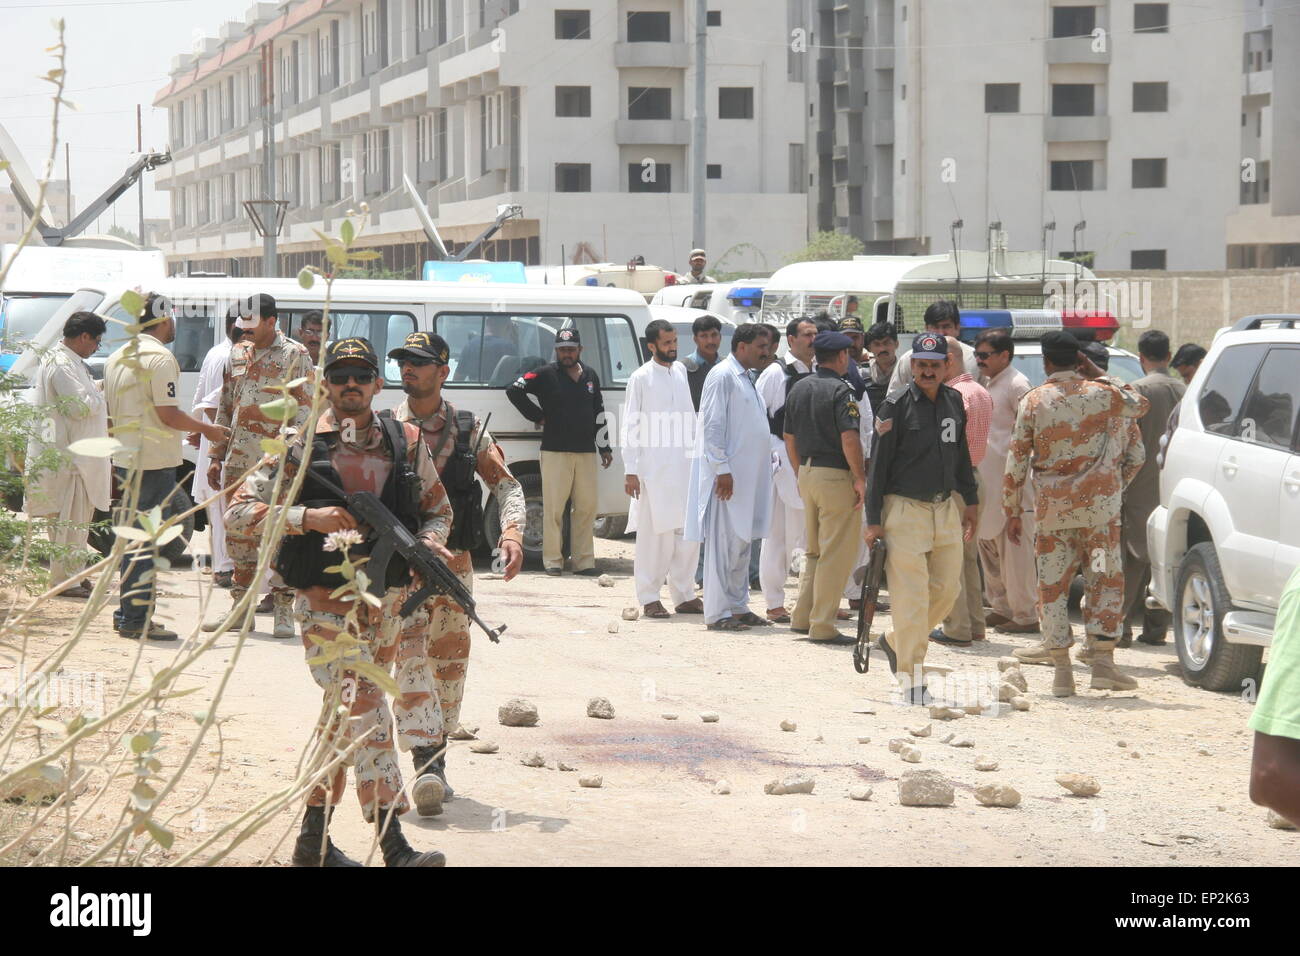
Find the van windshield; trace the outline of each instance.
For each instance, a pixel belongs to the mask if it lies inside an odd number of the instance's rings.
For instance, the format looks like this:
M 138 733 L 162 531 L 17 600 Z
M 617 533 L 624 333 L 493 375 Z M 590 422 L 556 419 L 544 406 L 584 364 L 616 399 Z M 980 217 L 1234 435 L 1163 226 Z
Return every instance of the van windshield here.
M 55 313 L 71 296 L 66 294 L 13 295 L 6 294 L 0 301 L 0 326 L 3 330 L 3 352 L 21 352 L 36 336 Z
M 612 315 L 524 314 L 493 313 L 440 313 L 435 320 L 435 331 L 447 341 L 450 353 L 450 385 L 504 388 L 526 373 L 555 360 L 555 337 L 560 328 L 571 326 L 577 329 L 583 348 L 581 361 L 595 370 L 604 386 L 619 385 L 644 361 L 633 327 L 627 317 Z

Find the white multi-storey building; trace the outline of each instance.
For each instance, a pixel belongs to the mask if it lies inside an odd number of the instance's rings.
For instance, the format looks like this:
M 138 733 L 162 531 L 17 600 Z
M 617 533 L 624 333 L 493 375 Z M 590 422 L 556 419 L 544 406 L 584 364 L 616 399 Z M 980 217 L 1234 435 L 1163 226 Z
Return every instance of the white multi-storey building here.
M 367 244 L 383 252 L 383 266 L 410 274 L 434 255 L 401 184 L 404 175 L 415 183 L 449 245 L 460 248 L 493 221 L 499 203 L 520 203 L 525 218 L 509 221 L 480 255 L 535 264 L 590 258 L 623 261 L 642 254 L 646 261 L 684 270 L 691 236 L 694 3 L 677 0 L 297 0 L 283 4 L 257 3 L 242 22 L 227 23 L 200 51 L 174 58 L 171 81 L 154 102 L 169 110 L 173 163 L 158 170 L 156 184 L 171 191 L 171 228 L 162 245 L 171 260 L 196 267 L 259 273 L 261 243 L 241 205 L 248 198 L 283 198 L 290 202 L 279 246 L 282 275 L 322 258 L 316 230 L 336 232 L 343 212 L 368 202 Z M 726 269 L 773 267 L 805 241 L 803 81 L 787 55 L 788 0 L 710 0 L 708 20 L 707 244 L 714 264 Z M 269 48 L 274 66 L 275 196 L 268 196 L 262 171 L 262 56 Z
M 803 64 L 809 92 L 810 227 L 848 232 L 864 240 L 870 252 L 946 252 L 951 246 L 954 220 L 964 222 L 958 243 L 983 249 L 997 223 L 1008 247 L 1082 257 L 1098 269 L 1210 269 L 1297 264 L 1299 256 L 1300 206 L 1300 9 L 1280 0 L 1210 0 L 1158 3 L 1123 0 L 985 0 L 970 4 L 937 0 L 805 0 L 804 15 L 814 41 Z

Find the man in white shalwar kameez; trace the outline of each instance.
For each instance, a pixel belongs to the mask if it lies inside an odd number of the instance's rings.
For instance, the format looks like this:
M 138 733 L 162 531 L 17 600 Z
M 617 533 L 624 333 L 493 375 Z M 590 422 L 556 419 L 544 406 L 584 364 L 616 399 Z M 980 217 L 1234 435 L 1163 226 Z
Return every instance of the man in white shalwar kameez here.
M 785 397 L 795 379 L 812 373 L 813 357 L 812 342 L 817 332 L 817 324 L 811 317 L 791 320 L 786 329 L 788 351 L 785 362 L 778 360 L 769 365 L 759 377 L 756 387 L 764 403 L 770 425 L 769 440 L 774 463 L 771 497 L 771 525 L 760 554 L 760 582 L 768 619 L 775 624 L 790 623 L 790 615 L 785 606 L 785 590 L 793 552 L 805 549 L 806 531 L 804 508 L 793 469 L 782 438 Z
M 235 327 L 236 312 L 226 316 L 225 336 L 209 350 L 203 361 L 195 394 L 194 417 L 213 422 L 219 405 L 225 374 L 228 368 L 233 341 L 231 337 L 236 331 L 242 335 L 244 330 Z M 224 522 L 224 512 L 229 503 L 222 499 L 215 499 L 206 506 L 212 571 L 215 580 L 228 582 L 235 564 L 226 549 Z M 192 491 L 194 503 L 200 503 L 211 497 L 216 491 L 209 486 L 206 468 L 194 468 Z M 198 462 L 209 461 L 207 438 L 199 434 L 198 443 Z
M 65 322 L 62 340 L 42 356 L 33 381 L 33 405 L 49 412 L 26 448 L 29 477 L 26 482 L 24 511 L 31 517 L 49 517 L 48 533 L 52 544 L 66 550 L 50 562 L 50 582 L 56 585 L 83 571 L 85 564 L 80 554 L 87 550 L 88 530 L 96 509 L 106 511 L 110 508 L 111 468 L 108 458 L 72 454 L 70 462 L 43 468 L 35 464 L 39 456 L 51 448 L 64 452 L 72 442 L 108 436 L 107 403 L 84 360 L 95 352 L 106 329 L 106 321 L 91 312 L 75 312 Z M 92 591 L 87 581 L 61 591 L 61 596 L 87 598 Z
M 768 537 L 771 513 L 771 444 L 766 411 L 751 378 L 751 371 L 762 364 L 772 348 L 765 327 L 755 322 L 737 327 L 732 340 L 732 354 L 709 371 L 702 394 L 697 427 L 696 456 L 692 462 L 691 481 L 688 493 L 685 536 L 688 541 L 705 541 L 703 604 L 706 624 L 711 630 L 742 631 L 753 625 L 770 626 L 768 621 L 748 610 L 748 566 L 752 540 Z
M 694 578 L 700 544 L 684 539 L 685 508 L 695 441 L 695 414 L 685 367 L 677 361 L 677 334 L 672 324 L 659 318 L 648 323 L 645 334 L 652 358 L 630 375 L 626 387 L 621 438 L 625 471 L 625 488 L 632 500 L 627 529 L 636 533 L 634 572 L 637 600 L 647 618 L 664 618 L 670 615 L 660 600 L 661 589 L 666 580 L 672 602 L 677 613 L 703 613 L 702 601 L 695 597 Z

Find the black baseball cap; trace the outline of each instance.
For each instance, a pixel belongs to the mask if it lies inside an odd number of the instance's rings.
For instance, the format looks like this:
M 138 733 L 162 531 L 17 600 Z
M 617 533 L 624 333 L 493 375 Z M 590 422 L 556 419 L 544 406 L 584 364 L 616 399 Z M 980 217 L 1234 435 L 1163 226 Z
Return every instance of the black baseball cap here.
M 555 348 L 572 346 L 577 347 L 581 347 L 581 342 L 579 333 L 576 327 L 566 327 L 561 329 L 556 333 Z
M 443 338 L 435 333 L 417 331 L 408 334 L 402 346 L 391 350 L 388 354 L 389 359 L 399 360 L 412 357 L 432 361 L 436 364 L 445 365 L 449 364 L 449 346 Z
M 829 352 L 839 351 L 851 348 L 853 344 L 850 338 L 841 332 L 833 331 L 821 331 L 814 337 L 813 346 L 816 351 Z
M 1040 340 L 1042 354 L 1055 363 L 1056 359 L 1070 360 L 1074 358 L 1081 349 L 1082 343 L 1074 335 L 1069 332 L 1058 330 L 1052 330 L 1043 334 Z
M 933 331 L 927 330 L 916 335 L 913 340 L 911 358 L 918 359 L 935 359 L 942 360 L 946 359 L 948 352 L 948 345 L 946 337 Z
M 842 332 L 849 333 L 864 334 L 862 322 L 858 315 L 854 314 L 852 315 L 846 315 L 839 320 L 838 329 Z
M 379 359 L 372 345 L 368 340 L 358 337 L 353 337 L 329 342 L 326 346 L 323 367 L 327 372 L 332 366 L 348 360 L 358 360 L 368 365 L 376 371 L 380 369 Z

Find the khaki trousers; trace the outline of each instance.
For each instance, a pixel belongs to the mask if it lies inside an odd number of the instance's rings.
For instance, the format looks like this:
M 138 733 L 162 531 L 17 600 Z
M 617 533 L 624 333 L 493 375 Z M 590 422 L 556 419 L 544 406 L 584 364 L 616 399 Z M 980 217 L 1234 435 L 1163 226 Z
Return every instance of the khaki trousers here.
M 577 453 L 542 451 L 540 464 L 543 487 L 543 563 L 545 568 L 563 568 L 562 532 L 566 503 L 572 500 L 572 513 L 570 521 L 570 552 L 574 572 L 595 567 L 594 544 L 594 524 L 597 508 L 597 457 L 595 453 Z
M 885 495 L 882 520 L 884 538 L 887 544 L 886 572 L 889 582 L 893 630 L 887 641 L 896 653 L 896 675 L 904 689 L 924 684 L 922 669 L 928 646 L 928 633 L 945 618 L 957 597 L 960 586 L 963 557 L 960 498 L 954 494 L 942 503 L 923 502 L 896 495 Z
M 968 542 L 963 540 L 963 558 L 960 591 L 949 614 L 943 622 L 943 630 L 947 636 L 962 640 L 983 639 L 985 632 L 985 623 L 983 611 L 983 599 L 978 559 L 979 551 L 978 541 L 973 538 Z M 964 506 L 964 499 L 959 494 L 954 494 L 960 505 Z
M 828 639 L 837 637 L 836 616 L 846 578 L 852 572 L 861 525 L 860 512 L 856 507 L 852 473 L 846 469 L 803 465 L 799 470 L 798 485 L 804 505 L 806 529 L 806 549 L 797 602 L 791 616 L 791 628 L 807 629 L 810 639 Z
M 1038 575 L 1034 550 L 1035 524 L 1032 514 L 1026 513 L 1022 515 L 1023 524 L 1020 544 L 1012 544 L 1007 537 L 1005 527 L 996 537 L 979 541 L 980 555 L 984 571 L 984 581 L 989 603 L 994 612 L 1010 619 L 1017 625 L 1038 624 Z

